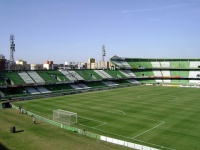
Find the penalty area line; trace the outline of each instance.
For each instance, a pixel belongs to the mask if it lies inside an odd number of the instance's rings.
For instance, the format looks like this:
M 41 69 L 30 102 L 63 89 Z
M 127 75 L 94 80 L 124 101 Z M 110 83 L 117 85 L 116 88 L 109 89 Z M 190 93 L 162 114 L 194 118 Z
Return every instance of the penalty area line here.
M 131 139 L 135 139 L 135 138 L 140 136 L 158 127 L 165 123 L 163 120 L 161 123 L 143 132 L 131 138 Z
M 93 127 L 94 128 L 102 126 L 108 124 L 105 122 L 101 124 Z
M 163 148 L 170 150 L 175 150 L 175 149 L 167 147 L 152 143 L 141 140 L 135 139 L 133 139 L 130 137 L 125 136 L 115 133 L 103 130 L 93 127 L 81 124 L 79 125 L 83 126 L 93 129 L 106 133 L 120 137 L 122 137 L 128 139 L 129 139 L 143 143 L 153 146 Z M 163 122 L 161 123 L 166 123 L 164 122 Z

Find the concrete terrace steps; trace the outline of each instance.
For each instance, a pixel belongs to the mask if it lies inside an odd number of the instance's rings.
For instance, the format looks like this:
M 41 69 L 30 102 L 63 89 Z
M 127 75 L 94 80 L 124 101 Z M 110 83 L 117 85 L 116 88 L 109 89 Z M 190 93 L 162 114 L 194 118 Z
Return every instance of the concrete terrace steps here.
M 26 84 L 31 84 L 35 83 L 31 77 L 24 71 L 20 72 L 18 72 L 19 76 L 23 79 Z
M 45 83 L 45 81 L 41 78 L 37 72 L 33 71 L 27 71 L 27 72 L 36 83 Z

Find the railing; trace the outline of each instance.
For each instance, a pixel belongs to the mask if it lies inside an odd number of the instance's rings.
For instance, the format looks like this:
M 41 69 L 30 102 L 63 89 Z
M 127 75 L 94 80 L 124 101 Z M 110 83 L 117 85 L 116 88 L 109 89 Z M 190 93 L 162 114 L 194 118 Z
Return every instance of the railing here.
M 117 88 L 132 86 L 135 86 L 139 84 L 123 84 L 125 85 L 120 85 L 112 87 L 101 87 L 101 86 L 88 89 L 72 90 L 65 90 L 61 91 L 61 90 L 50 93 L 34 94 L 36 95 L 28 94 L 22 94 L 14 96 L 10 96 L 4 97 L 4 100 L 8 100 L 6 99 L 10 98 L 10 101 L 19 101 L 35 99 L 41 98 L 52 97 L 67 95 L 71 94 L 75 94 L 89 92 L 95 91 L 106 90 Z
M 32 116 L 34 116 L 36 119 L 47 123 L 64 129 L 75 132 L 76 133 L 89 137 L 99 140 L 115 144 L 131 148 L 138 150 L 158 150 L 158 149 L 146 146 L 145 146 L 138 144 L 133 143 L 120 140 L 104 136 L 93 133 L 80 129 L 63 124 L 44 117 L 38 115 L 26 110 L 22 109 L 22 113 Z M 19 107 L 12 105 L 12 108 L 19 110 Z

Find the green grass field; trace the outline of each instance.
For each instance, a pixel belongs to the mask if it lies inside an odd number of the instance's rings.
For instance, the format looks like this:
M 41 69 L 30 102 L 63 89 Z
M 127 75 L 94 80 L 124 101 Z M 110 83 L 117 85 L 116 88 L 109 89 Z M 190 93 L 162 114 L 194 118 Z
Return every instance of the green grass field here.
M 73 126 L 98 134 L 123 140 L 148 146 L 160 149 L 195 150 L 200 149 L 199 140 L 200 142 L 200 103 L 199 99 L 200 95 L 200 89 L 169 87 L 147 86 L 134 86 L 136 87 L 120 88 L 111 90 L 63 96 L 64 97 L 57 97 L 27 101 L 16 102 L 14 105 L 21 106 L 26 109 L 44 117 L 52 119 L 52 112 L 56 109 L 60 109 L 75 112 L 78 114 L 78 124 Z
M 96 139 L 89 138 L 70 131 L 64 130 L 62 129 L 37 120 L 37 124 L 33 124 L 30 116 L 26 115 L 19 114 L 17 110 L 11 108 L 9 109 L 0 109 L 0 150 L 95 150 L 100 150 L 104 149 L 109 150 L 124 150 L 124 147 L 96 140 Z M 10 129 L 12 126 L 16 126 L 16 133 L 10 133 Z

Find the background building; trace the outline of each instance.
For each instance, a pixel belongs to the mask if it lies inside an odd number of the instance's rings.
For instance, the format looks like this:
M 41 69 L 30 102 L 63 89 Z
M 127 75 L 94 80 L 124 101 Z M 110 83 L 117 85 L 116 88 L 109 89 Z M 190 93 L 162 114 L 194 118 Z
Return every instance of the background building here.
M 26 63 L 28 62 L 26 61 L 25 61 L 21 59 L 19 61 L 18 59 L 15 63 L 16 65 L 15 66 L 15 70 L 30 70 L 30 65 Z
M 41 64 L 30 64 L 30 70 L 39 70 L 43 69 L 43 65 Z
M 53 62 L 54 61 L 46 61 L 45 63 L 44 61 L 43 68 L 44 69 L 49 70 L 54 69 Z
M 95 59 L 93 58 L 89 58 L 88 61 L 87 65 L 87 69 L 96 69 Z
M 77 66 L 75 62 L 65 62 L 64 65 L 64 69 L 73 69 L 77 68 Z
M 110 63 L 108 62 L 104 62 L 100 61 L 99 63 L 98 61 L 97 68 L 100 69 L 109 69 L 110 67 Z
M 86 68 L 87 63 L 81 62 L 80 61 L 77 65 L 78 68 L 76 69 L 86 69 L 87 67 Z

